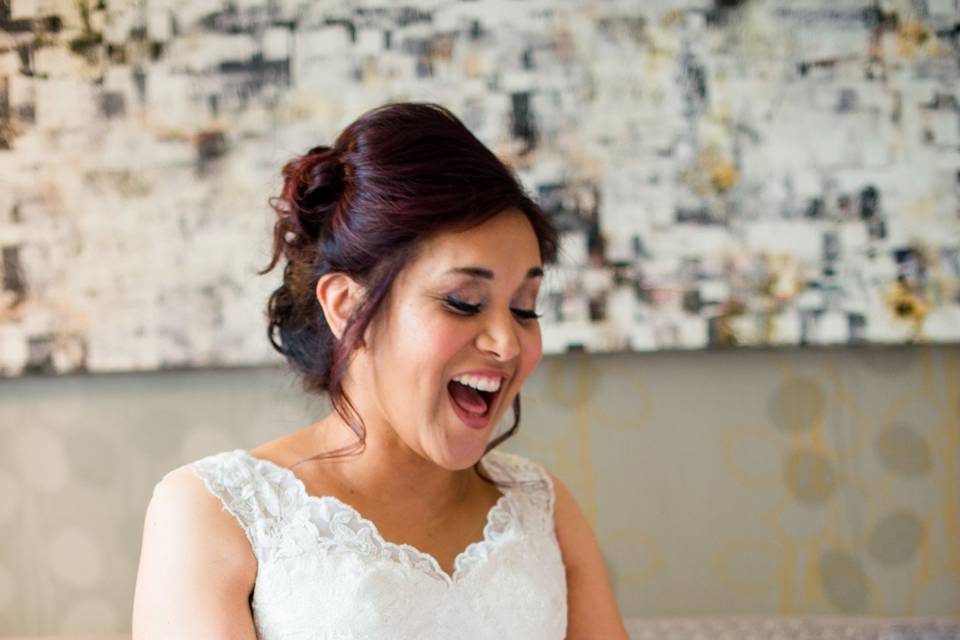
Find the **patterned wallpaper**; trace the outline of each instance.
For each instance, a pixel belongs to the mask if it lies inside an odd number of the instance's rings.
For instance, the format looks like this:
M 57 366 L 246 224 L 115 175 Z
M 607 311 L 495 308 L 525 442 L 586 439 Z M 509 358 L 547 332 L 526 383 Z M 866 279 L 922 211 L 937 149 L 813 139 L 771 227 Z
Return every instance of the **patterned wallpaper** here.
M 567 482 L 596 529 L 623 613 L 628 616 L 802 615 L 960 616 L 960 348 L 860 349 L 585 355 L 546 358 L 524 387 L 524 424 L 507 448 L 539 460 Z M 324 408 L 301 394 L 290 374 L 265 368 L 18 379 L 0 384 L 0 635 L 127 632 L 143 517 L 154 484 L 170 469 L 208 454 L 257 444 L 310 423 Z
M 550 360 L 529 401 L 537 406 L 538 427 L 521 434 L 520 441 L 576 483 L 597 524 L 624 608 L 647 615 L 750 612 L 910 615 L 960 613 L 960 355 L 955 351 L 765 353 L 716 357 L 584 358 L 577 362 Z
M 959 10 L 956 0 L 822 0 L 601 2 L 524 0 L 511 2 L 224 0 L 6 0 L 0 4 L 0 375 L 273 363 L 262 329 L 262 307 L 273 280 L 254 276 L 267 259 L 268 197 L 276 193 L 281 163 L 332 136 L 368 108 L 393 100 L 434 100 L 451 108 L 516 170 L 563 231 L 562 264 L 546 281 L 542 302 L 547 352 L 685 349 L 745 345 L 954 342 L 960 339 L 960 165 Z

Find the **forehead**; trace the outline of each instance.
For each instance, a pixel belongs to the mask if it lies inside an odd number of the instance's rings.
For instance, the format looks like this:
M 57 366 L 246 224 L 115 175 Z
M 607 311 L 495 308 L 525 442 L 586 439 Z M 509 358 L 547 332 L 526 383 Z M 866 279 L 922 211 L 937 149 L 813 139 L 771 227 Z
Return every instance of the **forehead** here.
M 437 276 L 445 274 L 450 268 L 465 266 L 484 267 L 505 275 L 516 273 L 524 275 L 530 267 L 542 265 L 538 241 L 532 226 L 526 216 L 518 210 L 510 209 L 471 229 L 441 231 L 423 240 L 410 270 L 420 275 Z

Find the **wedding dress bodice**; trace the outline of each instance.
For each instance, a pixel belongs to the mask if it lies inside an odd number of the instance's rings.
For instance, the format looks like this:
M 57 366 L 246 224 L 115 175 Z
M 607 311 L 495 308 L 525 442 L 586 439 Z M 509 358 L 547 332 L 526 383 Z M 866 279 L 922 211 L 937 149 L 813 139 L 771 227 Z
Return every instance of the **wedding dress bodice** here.
M 540 465 L 520 456 L 493 450 L 481 462 L 490 477 L 510 484 L 501 487 L 502 496 L 488 513 L 482 540 L 471 544 L 456 557 L 452 575 L 445 572 L 434 557 L 412 546 L 385 541 L 375 525 L 351 506 L 334 497 L 309 495 L 303 483 L 292 471 L 238 449 L 207 456 L 188 465 L 240 524 L 247 536 L 259 566 L 250 605 L 260 640 L 381 639 L 561 639 L 565 634 L 567 617 L 565 572 L 554 529 L 554 494 L 552 481 Z

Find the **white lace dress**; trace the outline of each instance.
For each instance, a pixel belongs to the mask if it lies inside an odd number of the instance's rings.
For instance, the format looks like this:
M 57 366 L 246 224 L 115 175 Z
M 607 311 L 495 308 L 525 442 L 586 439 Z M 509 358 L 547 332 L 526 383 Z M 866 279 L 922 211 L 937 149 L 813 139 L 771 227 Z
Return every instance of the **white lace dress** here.
M 452 576 L 443 571 L 434 557 L 413 547 L 385 541 L 375 526 L 349 505 L 332 496 L 311 496 L 291 471 L 239 449 L 205 457 L 188 465 L 244 528 L 259 566 L 251 603 L 257 635 L 261 640 L 380 639 L 561 639 L 565 634 L 567 617 L 565 572 L 554 530 L 554 494 L 552 482 L 541 466 L 521 456 L 493 450 L 481 462 L 490 477 L 515 483 L 500 489 L 504 494 L 488 513 L 483 540 L 471 544 L 456 558 Z

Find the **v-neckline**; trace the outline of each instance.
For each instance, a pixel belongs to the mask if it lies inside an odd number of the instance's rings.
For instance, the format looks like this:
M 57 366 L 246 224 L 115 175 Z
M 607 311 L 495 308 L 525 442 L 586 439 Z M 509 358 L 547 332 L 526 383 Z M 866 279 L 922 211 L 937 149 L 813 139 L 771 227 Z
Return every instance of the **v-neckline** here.
M 469 558 L 491 552 L 495 547 L 499 534 L 503 534 L 515 517 L 510 505 L 510 498 L 514 487 L 508 486 L 500 490 L 501 494 L 493 506 L 487 511 L 482 538 L 469 544 L 454 557 L 453 564 L 453 572 L 449 573 L 442 567 L 434 555 L 409 544 L 392 542 L 384 537 L 376 523 L 366 517 L 354 506 L 333 495 L 318 495 L 310 494 L 301 478 L 288 468 L 266 459 L 257 457 L 242 449 L 237 449 L 234 453 L 239 453 L 258 466 L 262 465 L 278 471 L 293 482 L 301 499 L 308 503 L 312 502 L 320 504 L 328 502 L 336 505 L 353 516 L 361 526 L 366 527 L 371 538 L 378 544 L 386 548 L 408 553 L 428 563 L 438 577 L 450 586 L 461 580 L 466 570 L 462 564 Z M 487 460 L 482 459 L 481 463 L 490 477 L 494 477 L 490 472 Z M 504 522 L 504 531 L 495 531 L 495 526 L 500 522 Z M 485 456 L 497 453 L 493 451 Z

